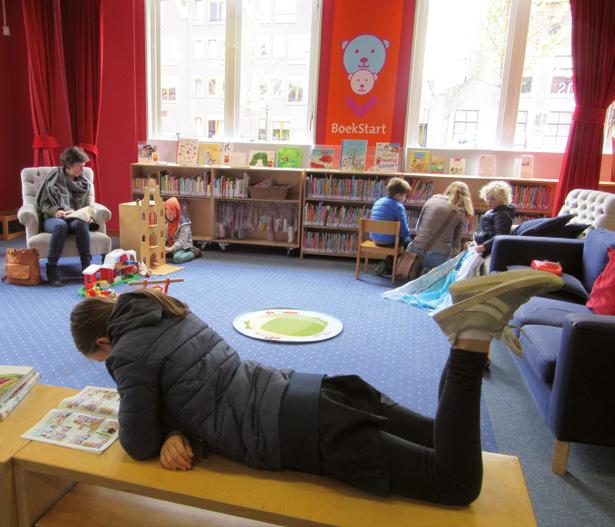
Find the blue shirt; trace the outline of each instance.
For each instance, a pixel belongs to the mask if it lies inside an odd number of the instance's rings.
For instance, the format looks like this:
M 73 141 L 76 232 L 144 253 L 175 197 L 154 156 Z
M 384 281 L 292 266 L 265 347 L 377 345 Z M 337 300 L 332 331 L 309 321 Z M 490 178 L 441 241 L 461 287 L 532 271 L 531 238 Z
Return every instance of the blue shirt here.
M 371 211 L 370 219 L 374 220 L 389 221 L 400 221 L 400 239 L 405 243 L 409 241 L 410 235 L 405 207 L 402 203 L 390 197 L 386 196 L 377 200 L 374 204 Z M 370 233 L 370 239 L 377 243 L 386 244 L 393 244 L 395 240 L 393 235 Z

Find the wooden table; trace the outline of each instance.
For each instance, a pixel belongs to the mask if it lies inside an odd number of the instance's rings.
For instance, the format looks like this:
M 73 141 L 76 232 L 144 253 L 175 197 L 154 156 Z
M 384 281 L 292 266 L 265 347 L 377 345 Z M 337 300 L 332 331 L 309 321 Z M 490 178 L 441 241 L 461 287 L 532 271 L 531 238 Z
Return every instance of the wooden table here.
M 15 496 L 13 470 L 11 461 L 13 456 L 22 448 L 26 446 L 30 441 L 19 437 L 37 422 L 62 399 L 74 394 L 76 390 L 38 384 L 32 390 L 7 418 L 0 422 L 0 526 L 5 527 L 17 525 L 16 503 Z
M 304 473 L 259 471 L 214 456 L 197 461 L 193 470 L 186 472 L 164 471 L 157 460 L 138 462 L 131 459 L 117 442 L 104 453 L 97 455 L 38 442 L 30 442 L 13 457 L 20 526 L 30 526 L 39 518 L 76 482 L 104 487 L 232 515 L 287 526 L 418 526 L 469 526 L 530 527 L 536 525 L 529 497 L 519 462 L 516 457 L 485 453 L 483 490 L 479 498 L 469 507 L 444 507 L 395 497 L 379 499 L 332 480 Z M 96 514 L 96 507 L 93 503 L 91 514 Z

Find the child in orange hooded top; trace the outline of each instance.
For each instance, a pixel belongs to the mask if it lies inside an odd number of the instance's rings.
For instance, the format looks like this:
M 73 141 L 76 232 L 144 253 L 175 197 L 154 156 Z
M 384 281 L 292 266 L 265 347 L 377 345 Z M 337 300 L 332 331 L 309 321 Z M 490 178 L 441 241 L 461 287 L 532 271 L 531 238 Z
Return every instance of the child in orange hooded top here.
M 172 257 L 173 263 L 180 264 L 189 261 L 201 255 L 200 250 L 193 246 L 191 223 L 189 219 L 182 215 L 181 207 L 179 202 L 176 197 L 171 197 L 165 203 L 165 213 L 167 229 L 167 243 L 166 250 L 168 257 Z

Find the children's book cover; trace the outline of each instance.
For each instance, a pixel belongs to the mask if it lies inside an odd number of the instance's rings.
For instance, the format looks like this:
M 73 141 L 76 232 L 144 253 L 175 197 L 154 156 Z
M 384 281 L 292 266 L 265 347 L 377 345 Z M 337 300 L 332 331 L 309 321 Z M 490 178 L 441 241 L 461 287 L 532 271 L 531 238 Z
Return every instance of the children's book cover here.
M 143 164 L 147 164 L 152 162 L 153 155 L 156 151 L 156 147 L 144 142 L 138 142 L 137 162 Z
M 496 162 L 495 155 L 479 155 L 479 176 L 486 177 L 495 177 L 495 172 Z
M 410 150 L 409 171 L 423 173 L 428 172 L 430 159 L 430 152 L 423 150 Z
M 280 147 L 277 152 L 277 162 L 275 166 L 285 168 L 302 168 L 302 147 Z
M 454 157 L 450 159 L 449 170 L 450 174 L 458 175 L 462 175 L 466 173 L 466 159 L 459 157 Z
M 439 155 L 432 155 L 431 158 L 429 168 L 431 173 L 444 173 L 444 169 L 446 161 L 446 157 Z
M 197 160 L 199 165 L 215 165 L 220 163 L 221 144 L 217 143 L 199 143 L 198 152 L 198 156 Z
M 534 159 L 533 155 L 530 154 L 526 155 L 521 155 L 520 162 L 520 178 L 531 178 L 532 176 L 534 163 Z
M 394 143 L 378 142 L 376 145 L 373 169 L 375 171 L 392 171 L 394 172 L 399 170 L 400 148 L 400 143 Z
M 316 146 L 311 150 L 310 163 L 310 167 L 313 168 L 331 169 L 334 168 L 334 149 Z
M 199 143 L 198 139 L 186 138 L 178 138 L 177 153 L 177 164 L 182 165 L 196 165 L 198 156 L 198 147 Z
M 346 171 L 364 171 L 366 166 L 366 159 L 368 144 L 368 140 L 342 140 L 342 149 L 340 165 L 340 169 Z
M 12 396 L 15 391 L 21 386 L 27 382 L 30 377 L 35 373 L 32 367 L 24 366 L 8 366 L 0 365 L 0 403 Z
M 224 165 L 231 165 L 233 150 L 234 152 L 234 145 L 231 143 L 223 143 L 221 147 L 221 163 Z
M 275 158 L 275 151 L 263 150 L 250 150 L 248 156 L 249 161 L 248 162 L 249 166 L 273 167 Z

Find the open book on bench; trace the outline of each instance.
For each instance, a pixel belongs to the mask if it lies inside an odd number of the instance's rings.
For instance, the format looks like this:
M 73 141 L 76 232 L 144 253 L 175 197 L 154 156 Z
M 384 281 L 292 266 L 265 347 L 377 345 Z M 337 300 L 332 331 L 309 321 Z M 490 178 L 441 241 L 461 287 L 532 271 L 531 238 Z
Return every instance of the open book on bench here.
M 108 388 L 86 386 L 80 393 L 62 400 L 56 409 L 50 410 L 43 419 L 24 434 L 22 438 L 54 444 L 90 452 L 101 453 L 106 449 L 117 439 L 119 424 L 117 419 L 119 410 L 119 396 L 116 390 Z

